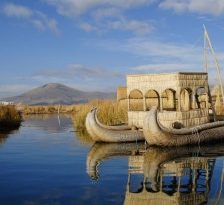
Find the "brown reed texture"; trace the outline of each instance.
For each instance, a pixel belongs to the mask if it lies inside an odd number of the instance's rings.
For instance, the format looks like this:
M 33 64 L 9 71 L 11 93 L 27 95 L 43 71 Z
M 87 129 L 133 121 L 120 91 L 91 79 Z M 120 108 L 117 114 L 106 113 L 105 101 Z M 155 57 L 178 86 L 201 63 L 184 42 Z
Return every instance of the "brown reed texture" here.
M 217 115 L 224 115 L 224 102 L 222 102 L 221 88 L 218 86 L 217 86 L 212 90 L 212 94 L 215 104 L 215 110 Z
M 26 105 L 25 107 L 24 105 L 23 113 L 24 115 L 35 114 L 50 114 L 59 113 L 57 112 L 62 113 L 70 113 L 74 111 L 75 109 L 75 105 L 50 105 L 42 106 L 40 105 L 36 106 Z
M 217 115 L 224 115 L 224 104 L 221 99 L 220 95 L 219 94 L 216 98 L 215 106 L 215 110 Z
M 86 131 L 85 126 L 85 120 L 88 112 L 95 107 L 99 108 L 98 109 L 98 118 L 101 123 L 108 125 L 115 125 L 125 123 L 127 123 L 127 106 L 123 105 L 118 105 L 120 104 L 115 101 L 107 100 L 93 100 L 95 101 L 91 101 L 88 103 L 75 106 L 75 111 L 73 115 L 73 119 L 74 125 L 77 131 L 85 132 Z
M 117 101 L 118 101 L 122 100 L 127 99 L 127 87 L 121 87 L 121 86 L 117 88 Z
M 0 129 L 13 128 L 19 127 L 21 123 L 22 119 L 22 118 L 21 114 L 17 111 L 15 106 L 11 105 L 7 105 L 9 106 L 0 106 Z

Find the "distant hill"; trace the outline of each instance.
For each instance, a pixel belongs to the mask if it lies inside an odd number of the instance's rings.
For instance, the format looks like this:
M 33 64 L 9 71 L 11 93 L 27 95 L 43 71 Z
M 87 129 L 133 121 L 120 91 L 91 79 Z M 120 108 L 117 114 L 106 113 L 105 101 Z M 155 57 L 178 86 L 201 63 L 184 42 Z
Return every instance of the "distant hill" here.
M 90 101 L 88 100 L 97 99 L 110 99 L 115 98 L 115 93 L 93 92 L 86 92 L 69 87 L 62 84 L 54 83 L 50 83 L 37 88 L 31 90 L 18 96 L 10 97 L 5 98 L 0 100 L 8 101 L 12 101 L 16 103 L 20 103 L 32 105 L 39 105 L 60 104 L 64 104 L 68 105 L 71 104 L 84 103 Z

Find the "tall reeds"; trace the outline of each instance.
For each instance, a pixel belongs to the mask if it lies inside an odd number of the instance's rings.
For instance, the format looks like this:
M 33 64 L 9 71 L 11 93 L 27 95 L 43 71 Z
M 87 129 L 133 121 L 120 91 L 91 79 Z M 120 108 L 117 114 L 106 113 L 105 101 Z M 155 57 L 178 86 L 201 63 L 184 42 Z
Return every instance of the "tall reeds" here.
M 20 113 L 16 110 L 15 106 L 11 105 L 7 105 L 9 106 L 0 106 L 0 129 L 16 128 L 19 127 L 22 120 L 22 117 Z
M 86 131 L 85 126 L 85 120 L 88 112 L 95 107 L 99 108 L 98 109 L 98 118 L 101 123 L 108 125 L 113 125 L 125 123 L 127 122 L 127 106 L 119 104 L 118 102 L 109 100 L 93 100 L 95 101 L 90 101 L 89 103 L 77 105 L 75 107 L 75 111 L 73 115 L 73 120 L 75 128 L 79 131 L 84 132 Z
M 213 96 L 215 99 L 215 110 L 217 115 L 224 115 L 224 103 L 222 101 L 221 88 L 218 86 L 216 86 L 213 90 L 212 92 Z
M 36 105 L 34 106 L 30 105 L 26 105 L 23 110 L 23 114 L 25 115 L 34 114 L 54 114 L 59 112 L 60 113 L 70 113 L 74 111 L 75 109 L 75 105 L 45 105 Z

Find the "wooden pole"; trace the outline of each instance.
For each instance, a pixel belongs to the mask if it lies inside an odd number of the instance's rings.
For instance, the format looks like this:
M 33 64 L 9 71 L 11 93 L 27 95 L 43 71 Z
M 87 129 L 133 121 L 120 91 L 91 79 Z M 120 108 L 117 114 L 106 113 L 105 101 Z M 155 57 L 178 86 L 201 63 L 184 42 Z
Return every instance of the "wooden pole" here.
M 215 64 L 216 64 L 217 74 L 218 72 L 218 77 L 221 89 L 222 99 L 223 104 L 224 102 L 224 93 L 222 81 L 221 72 L 221 68 L 219 64 L 218 60 L 213 47 L 209 36 L 207 31 L 205 25 L 203 25 L 204 29 L 205 38 L 207 39 L 207 42 L 210 48 L 210 50 L 213 56 Z
M 207 43 L 205 29 L 204 31 L 204 52 L 203 50 L 204 54 L 204 68 L 206 73 L 208 73 L 208 44 Z M 203 24 L 204 28 L 205 28 L 205 27 Z

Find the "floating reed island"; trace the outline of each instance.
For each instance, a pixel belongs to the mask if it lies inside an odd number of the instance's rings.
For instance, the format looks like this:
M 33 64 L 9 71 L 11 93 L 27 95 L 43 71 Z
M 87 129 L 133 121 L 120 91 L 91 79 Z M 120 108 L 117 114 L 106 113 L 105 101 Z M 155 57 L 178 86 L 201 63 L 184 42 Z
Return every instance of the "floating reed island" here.
M 188 144 L 197 144 L 217 141 L 224 139 L 224 122 L 216 121 L 216 117 L 208 83 L 208 74 L 204 72 L 180 72 L 176 73 L 150 74 L 132 75 L 128 75 L 126 93 L 123 88 L 119 88 L 117 104 L 126 103 L 128 112 L 128 120 L 127 125 L 118 126 L 112 126 L 104 125 L 97 115 L 97 109 L 93 109 L 87 114 L 85 122 L 87 131 L 94 141 L 109 142 L 128 142 L 146 140 L 149 145 L 172 146 L 180 146 Z M 209 114 L 212 110 L 215 122 L 210 122 L 210 118 Z

